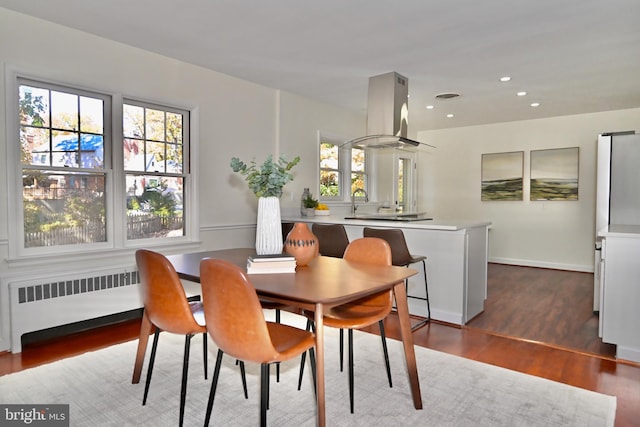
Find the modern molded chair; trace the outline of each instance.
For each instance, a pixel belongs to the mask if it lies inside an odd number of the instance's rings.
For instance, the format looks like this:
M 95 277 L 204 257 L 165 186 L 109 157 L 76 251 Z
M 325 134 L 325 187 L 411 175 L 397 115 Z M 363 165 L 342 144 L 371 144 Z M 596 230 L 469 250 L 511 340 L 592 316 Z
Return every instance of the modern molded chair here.
M 407 267 L 412 264 L 422 262 L 425 284 L 425 298 L 421 297 L 407 295 L 408 298 L 420 299 L 425 301 L 427 306 L 427 318 L 413 326 L 412 330 L 419 328 L 430 321 L 430 311 L 428 287 L 426 267 L 426 256 L 421 256 L 411 255 L 406 242 L 402 229 L 381 229 L 365 227 L 362 234 L 366 237 L 377 237 L 386 240 L 390 245 L 392 253 L 392 261 L 393 265 Z M 408 278 L 405 282 L 405 286 L 408 286 Z
M 142 405 L 146 404 L 156 353 L 159 335 L 162 330 L 171 333 L 185 335 L 185 345 L 184 350 L 180 404 L 179 426 L 183 425 L 189 357 L 190 342 L 193 335 L 199 333 L 203 334 L 204 349 L 203 347 L 205 380 L 207 376 L 207 337 L 202 303 L 198 301 L 194 302 L 188 301 L 182 284 L 173 266 L 165 256 L 157 252 L 141 249 L 136 252 L 136 261 L 140 276 L 140 285 L 144 308 L 139 347 L 134 370 L 134 383 L 138 382 L 149 332 L 155 328 L 153 344 L 148 367 Z
M 325 326 L 343 329 L 348 329 L 348 371 L 349 381 L 350 411 L 354 414 L 354 367 L 353 344 L 353 329 L 362 328 L 378 322 L 380 331 L 389 386 L 392 387 L 390 367 L 383 319 L 392 311 L 393 290 L 387 290 L 380 293 L 369 296 L 353 302 L 331 308 L 325 312 L 323 320 Z M 392 265 L 391 250 L 388 243 L 382 239 L 376 238 L 360 238 L 351 242 L 347 247 L 343 258 L 347 261 L 360 264 L 379 265 Z M 304 313 L 309 319 L 313 319 L 314 313 L 305 311 Z M 303 370 L 301 365 L 300 376 L 302 376 Z
M 312 228 L 312 233 L 317 237 L 320 255 L 339 258 L 342 258 L 346 249 L 349 244 L 349 239 L 343 224 L 325 224 L 313 223 Z
M 315 372 L 315 359 L 314 352 L 315 338 L 313 333 L 287 325 L 266 321 L 255 289 L 243 271 L 233 264 L 223 260 L 205 259 L 200 263 L 200 272 L 205 319 L 208 333 L 219 348 L 205 418 L 205 426 L 209 425 L 220 370 L 223 352 L 240 360 L 253 362 L 261 364 L 261 426 L 266 426 L 266 412 L 268 403 L 269 383 L 269 364 L 286 361 L 309 350 L 312 368 Z

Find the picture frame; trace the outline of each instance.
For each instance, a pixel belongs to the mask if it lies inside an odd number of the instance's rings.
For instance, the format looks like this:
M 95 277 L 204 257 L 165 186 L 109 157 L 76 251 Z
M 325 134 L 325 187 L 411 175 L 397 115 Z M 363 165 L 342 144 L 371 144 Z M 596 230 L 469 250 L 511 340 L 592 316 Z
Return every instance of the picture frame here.
M 523 181 L 524 159 L 524 151 L 513 151 L 515 152 L 492 153 L 482 154 L 481 179 L 481 201 L 523 201 Z
M 579 196 L 579 147 L 570 147 L 568 148 L 562 148 L 539 150 L 532 150 L 530 153 L 530 201 L 577 201 Z

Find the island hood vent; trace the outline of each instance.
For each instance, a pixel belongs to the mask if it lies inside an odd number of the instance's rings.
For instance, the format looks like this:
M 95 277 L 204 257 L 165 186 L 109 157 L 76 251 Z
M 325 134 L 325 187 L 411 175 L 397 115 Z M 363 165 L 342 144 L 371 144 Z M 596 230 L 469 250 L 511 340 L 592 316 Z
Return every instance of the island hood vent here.
M 349 140 L 341 145 L 362 148 L 393 148 L 414 150 L 421 145 L 432 146 L 407 138 L 408 114 L 408 79 L 395 72 L 391 72 L 369 78 L 367 117 L 367 135 Z

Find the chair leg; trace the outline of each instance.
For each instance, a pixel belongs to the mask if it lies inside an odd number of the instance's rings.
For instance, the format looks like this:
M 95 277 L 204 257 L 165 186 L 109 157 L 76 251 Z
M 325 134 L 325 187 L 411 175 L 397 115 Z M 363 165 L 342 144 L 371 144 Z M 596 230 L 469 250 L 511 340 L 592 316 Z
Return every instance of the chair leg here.
M 388 351 L 386 339 L 384 323 L 382 319 L 379 322 L 379 326 L 382 343 L 383 350 L 386 368 L 387 375 L 390 389 L 392 387 L 392 380 L 390 366 Z
M 275 312 L 275 320 L 277 324 L 281 323 L 281 313 L 280 309 L 276 309 Z M 276 382 L 279 382 L 280 378 L 280 362 L 276 363 Z
M 350 411 L 353 415 L 354 411 L 354 368 L 353 345 L 353 330 L 349 328 L 348 333 L 348 371 L 349 387 L 350 407 Z
M 182 378 L 180 400 L 179 426 L 182 427 L 183 425 L 186 397 L 187 386 L 188 370 L 189 359 L 190 349 L 190 342 L 193 335 L 187 334 L 185 337 L 185 342 L 183 364 Z
M 344 330 L 341 328 L 339 332 L 339 348 L 340 368 L 340 372 L 343 372 L 343 363 L 344 343 Z
M 302 379 L 303 377 L 304 369 L 306 358 L 306 352 L 303 352 L 301 356 L 301 361 L 299 373 L 298 386 L 298 391 L 301 390 Z M 308 319 L 306 325 L 305 331 L 313 330 L 313 325 L 312 321 Z
M 203 350 L 204 372 L 204 379 L 207 380 L 208 378 L 208 341 L 207 332 L 205 332 L 201 335 L 203 335 Z
M 146 405 L 147 397 L 151 380 L 158 342 L 159 337 L 160 329 L 156 327 L 154 334 L 154 338 L 149 363 L 147 374 L 145 382 L 145 387 L 143 397 L 142 406 Z
M 248 399 L 248 391 L 247 387 L 246 376 L 245 365 L 243 361 L 239 361 L 238 365 L 239 364 L 241 375 L 245 399 Z
M 260 413 L 260 427 L 266 427 L 267 423 L 267 417 L 268 395 L 269 371 L 267 362 L 266 363 L 261 364 L 261 390 Z
M 206 427 L 209 425 L 210 420 L 216 391 L 222 359 L 223 354 L 222 350 L 218 350 L 217 354 L 216 363 L 208 400 L 204 425 Z
M 314 393 L 317 398 L 317 381 L 316 374 L 317 376 L 315 353 L 314 348 L 311 348 L 307 351 L 309 351 L 309 358 L 311 366 L 312 372 L 313 383 Z

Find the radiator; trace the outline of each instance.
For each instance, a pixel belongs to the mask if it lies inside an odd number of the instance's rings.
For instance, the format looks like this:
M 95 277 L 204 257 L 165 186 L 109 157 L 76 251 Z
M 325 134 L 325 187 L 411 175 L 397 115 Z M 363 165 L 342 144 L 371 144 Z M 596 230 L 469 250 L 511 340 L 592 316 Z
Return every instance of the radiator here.
M 22 335 L 27 333 L 140 308 L 142 303 L 138 287 L 138 272 L 133 268 L 116 269 L 95 271 L 17 281 L 9 283 L 11 335 L 11 351 L 15 353 L 22 351 Z

